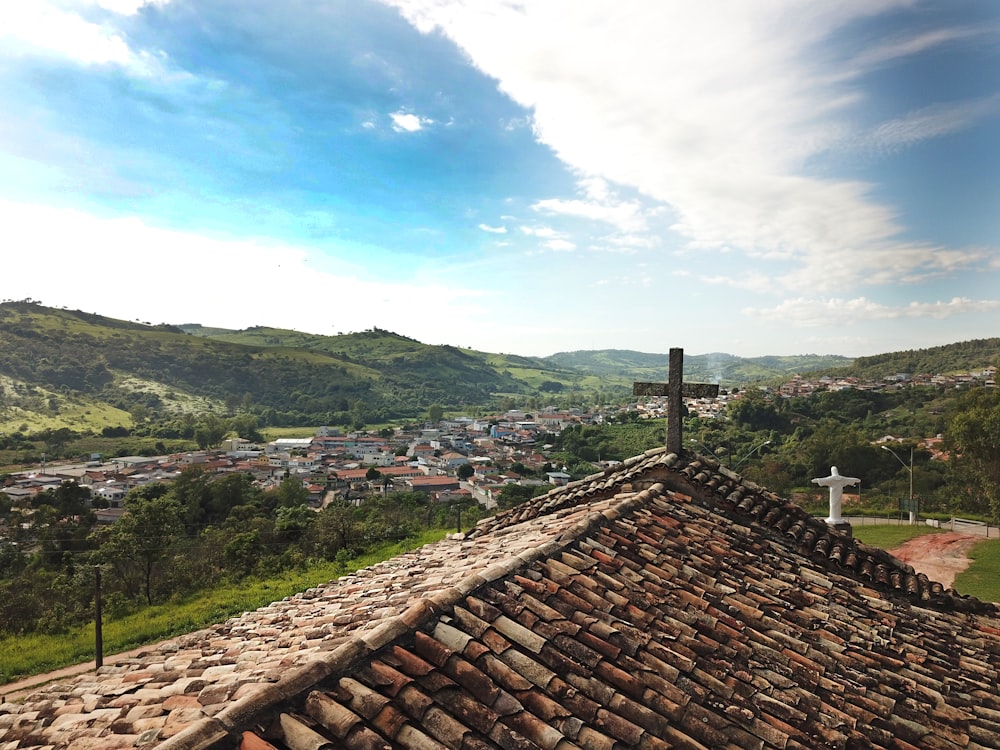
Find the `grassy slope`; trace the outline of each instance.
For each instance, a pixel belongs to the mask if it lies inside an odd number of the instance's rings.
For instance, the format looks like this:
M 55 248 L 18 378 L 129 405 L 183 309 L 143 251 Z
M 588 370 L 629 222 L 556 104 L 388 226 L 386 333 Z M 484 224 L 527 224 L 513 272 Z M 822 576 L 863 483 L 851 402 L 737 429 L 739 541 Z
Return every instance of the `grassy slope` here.
M 226 585 L 181 600 L 153 606 L 114 621 L 106 617 L 103 626 L 104 652 L 110 655 L 193 631 L 255 609 L 333 579 L 347 572 L 363 568 L 443 538 L 446 531 L 427 531 L 414 539 L 381 545 L 345 564 L 330 562 L 315 565 L 304 571 L 289 571 L 269 579 Z M 0 684 L 91 660 L 94 656 L 94 625 L 89 624 L 58 635 L 7 636 L 0 639 Z
M 131 323 L 75 311 L 60 310 L 19 303 L 0 304 L 0 342 L 10 354 L 0 380 L 0 430 L 13 431 L 26 423 L 29 431 L 46 427 L 100 430 L 104 426 L 131 425 L 129 413 L 109 407 L 104 400 L 109 386 L 121 394 L 154 394 L 168 413 L 199 412 L 218 409 L 221 395 L 210 396 L 214 378 L 227 379 L 226 390 L 238 396 L 262 385 L 291 381 L 315 387 L 315 383 L 344 384 L 349 395 L 382 378 L 378 370 L 314 348 L 252 346 L 185 334 L 180 329 Z M 103 371 L 103 383 L 67 385 L 61 376 L 95 364 Z

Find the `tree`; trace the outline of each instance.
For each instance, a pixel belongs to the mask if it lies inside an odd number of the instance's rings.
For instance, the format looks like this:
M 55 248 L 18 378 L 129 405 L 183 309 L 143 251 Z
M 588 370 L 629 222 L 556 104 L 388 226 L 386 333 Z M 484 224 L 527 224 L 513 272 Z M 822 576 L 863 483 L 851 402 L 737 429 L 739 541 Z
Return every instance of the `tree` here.
M 297 476 L 292 475 L 285 478 L 282 482 L 278 489 L 278 506 L 284 508 L 289 508 L 304 505 L 308 502 L 309 495 L 309 491 L 301 479 Z
M 255 443 L 263 442 L 263 435 L 259 432 L 257 417 L 252 414 L 246 413 L 242 413 L 232 417 L 229 421 L 230 430 L 236 432 L 238 436 Z
M 428 408 L 428 420 L 432 423 L 440 422 L 443 417 L 444 411 L 442 406 L 435 404 Z
M 301 505 L 279 507 L 276 512 L 275 531 L 287 540 L 298 540 L 315 520 L 317 514 L 306 505 Z
M 972 485 L 971 489 L 988 502 L 994 521 L 1000 521 L 1000 391 L 993 389 L 976 389 L 963 396 L 945 434 L 947 443 L 954 455 L 953 461 L 962 468 Z
M 782 428 L 788 423 L 774 403 L 769 400 L 759 388 L 749 388 L 743 391 L 742 397 L 728 404 L 727 413 L 730 419 L 737 424 L 751 430 L 769 430 Z
M 102 541 L 98 554 L 99 559 L 112 565 L 122 581 L 124 588 L 134 596 L 141 591 L 149 605 L 153 603 L 153 579 L 159 563 L 166 558 L 171 544 L 182 535 L 182 507 L 170 493 L 151 498 L 131 493 L 126 498 L 126 512 L 110 530 Z
M 472 464 L 466 463 L 461 465 L 456 469 L 456 474 L 459 479 L 466 480 L 473 476 L 475 473 L 475 469 Z
M 220 418 L 217 415 L 210 413 L 202 415 L 201 419 L 194 432 L 194 437 L 196 441 L 201 449 L 216 446 L 220 443 L 228 431 L 228 426 L 225 421 Z
M 515 484 L 511 483 L 504 486 L 497 500 L 499 508 L 504 509 L 510 508 L 520 504 L 538 495 L 543 494 L 552 489 L 552 485 L 542 485 L 533 487 Z

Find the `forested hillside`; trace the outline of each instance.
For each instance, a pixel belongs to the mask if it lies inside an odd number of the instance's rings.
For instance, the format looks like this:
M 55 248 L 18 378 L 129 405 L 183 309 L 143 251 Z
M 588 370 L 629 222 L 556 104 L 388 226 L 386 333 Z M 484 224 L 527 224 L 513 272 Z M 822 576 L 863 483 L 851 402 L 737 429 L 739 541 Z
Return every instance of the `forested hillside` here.
M 669 355 L 620 350 L 566 352 L 543 358 L 481 352 L 452 346 L 433 346 L 381 329 L 328 336 L 264 327 L 235 331 L 191 324 L 181 326 L 123 321 L 83 312 L 49 308 L 30 301 L 0 303 L 0 430 L 9 433 L 66 428 L 81 431 L 120 427 L 208 412 L 253 415 L 259 426 L 368 425 L 423 417 L 432 405 L 455 411 L 499 411 L 516 406 L 533 410 L 547 405 L 587 407 L 626 400 L 632 380 L 666 380 Z M 810 355 L 745 359 L 722 353 L 685 354 L 685 379 L 734 386 L 766 381 L 806 372 L 851 373 L 875 378 L 898 372 L 943 372 L 981 368 L 1000 360 L 1000 338 L 852 360 L 844 357 Z
M 977 371 L 1000 362 L 1000 338 L 988 338 L 961 342 L 937 347 L 888 353 L 856 359 L 853 364 L 842 372 L 864 378 L 878 379 L 898 373 L 921 374 L 944 374 Z
M 237 333 L 190 326 L 195 336 L 176 326 L 121 321 L 83 312 L 53 309 L 29 302 L 0 303 L 0 422 L 32 422 L 39 413 L 50 419 L 49 426 L 59 426 L 59 414 L 71 415 L 76 428 L 91 414 L 99 431 L 101 420 L 160 418 L 193 411 L 248 412 L 259 415 L 261 425 L 338 424 L 370 423 L 419 417 L 434 403 L 453 410 L 489 406 L 498 394 L 531 394 L 532 386 L 487 363 L 483 357 L 449 346 L 431 346 L 380 330 L 330 338 L 263 327 Z
M 723 353 L 695 354 L 684 352 L 684 380 L 717 383 L 729 386 L 774 379 L 799 373 L 845 367 L 851 364 L 851 358 L 833 355 L 766 356 L 752 358 L 743 358 Z M 614 375 L 625 376 L 639 380 L 666 380 L 669 363 L 669 354 L 652 354 L 628 350 L 589 350 L 558 353 L 544 359 L 552 365 L 603 376 Z

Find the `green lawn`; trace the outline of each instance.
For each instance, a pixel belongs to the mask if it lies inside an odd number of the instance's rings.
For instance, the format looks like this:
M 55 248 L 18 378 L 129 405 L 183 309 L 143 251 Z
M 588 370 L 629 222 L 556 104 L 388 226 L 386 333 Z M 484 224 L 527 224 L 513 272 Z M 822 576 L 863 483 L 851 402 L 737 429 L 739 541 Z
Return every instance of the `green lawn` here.
M 105 616 L 103 626 L 104 654 L 111 655 L 203 628 L 334 579 L 350 571 L 358 570 L 443 538 L 447 531 L 434 529 L 412 539 L 382 545 L 345 563 L 327 562 L 299 571 L 289 571 L 272 578 L 229 585 L 183 599 L 146 608 L 134 614 L 112 621 Z M 35 634 L 0 637 L 0 684 L 95 659 L 95 635 L 92 623 L 58 635 Z
M 855 525 L 852 529 L 853 536 L 863 543 L 883 549 L 888 551 L 894 549 L 910 539 L 930 533 L 941 533 L 938 529 L 924 525 Z
M 974 596 L 985 601 L 1000 602 L 1000 540 L 989 539 L 979 542 L 970 550 L 969 555 L 973 562 L 969 568 L 956 576 L 955 587 L 960 593 Z
M 969 568 L 955 577 L 954 588 L 962 594 L 974 596 L 984 601 L 1000 602 L 1000 540 L 985 539 L 975 545 L 969 553 L 972 562 Z M 909 539 L 928 533 L 942 533 L 931 527 L 916 525 L 873 525 L 871 526 L 855 526 L 853 530 L 854 536 L 864 543 L 887 550 L 893 550 Z

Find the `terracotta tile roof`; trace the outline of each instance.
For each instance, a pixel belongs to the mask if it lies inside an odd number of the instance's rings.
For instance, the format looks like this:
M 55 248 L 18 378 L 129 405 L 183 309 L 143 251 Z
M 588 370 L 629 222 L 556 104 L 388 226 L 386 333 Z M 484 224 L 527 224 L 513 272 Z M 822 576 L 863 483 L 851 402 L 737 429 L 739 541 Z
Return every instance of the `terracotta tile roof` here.
M 0 705 L 0 749 L 75 747 L 245 748 L 541 748 L 545 750 L 641 748 L 1000 748 L 1000 620 L 995 606 L 945 590 L 888 555 L 832 531 L 791 504 L 699 457 L 677 457 L 658 449 L 481 523 L 469 537 L 435 544 L 173 642 L 113 671 L 51 686 L 18 705 Z

